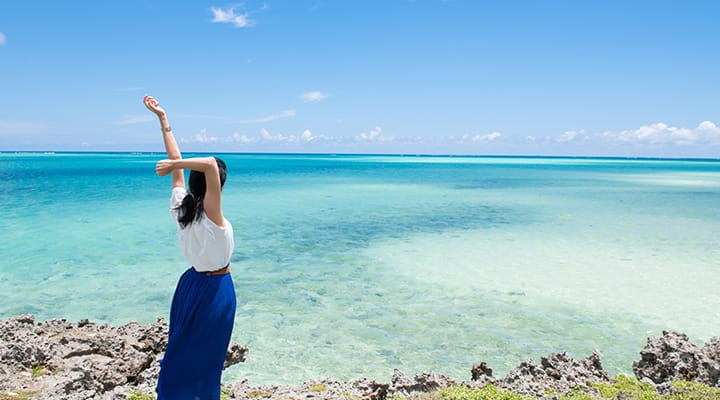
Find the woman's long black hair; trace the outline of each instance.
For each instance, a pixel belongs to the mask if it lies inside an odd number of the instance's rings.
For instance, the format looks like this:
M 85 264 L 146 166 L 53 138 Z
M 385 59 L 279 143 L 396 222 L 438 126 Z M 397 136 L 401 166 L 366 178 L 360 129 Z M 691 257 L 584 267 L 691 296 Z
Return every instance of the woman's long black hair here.
M 201 172 L 192 170 L 189 177 L 188 184 L 189 188 L 186 195 L 183 199 L 182 203 L 175 209 L 179 210 L 178 217 L 178 221 L 183 228 L 200 218 L 204 211 L 203 202 L 206 191 L 206 185 L 205 174 Z M 226 164 L 220 158 L 214 157 L 217 163 L 221 186 L 223 187 L 227 177 Z

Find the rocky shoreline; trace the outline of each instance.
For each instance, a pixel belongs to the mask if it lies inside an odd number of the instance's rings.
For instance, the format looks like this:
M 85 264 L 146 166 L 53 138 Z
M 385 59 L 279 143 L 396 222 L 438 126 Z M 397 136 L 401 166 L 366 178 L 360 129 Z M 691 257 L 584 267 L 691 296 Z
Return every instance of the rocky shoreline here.
M 133 322 L 118 327 L 84 320 L 73 323 L 63 320 L 36 322 L 32 315 L 23 315 L 0 321 L 0 400 L 30 398 L 64 400 L 105 399 L 134 399 L 153 394 L 167 335 L 167 325 L 163 318 L 144 326 Z M 389 384 L 366 379 L 342 382 L 330 378 L 307 382 L 300 386 L 253 386 L 246 380 L 223 387 L 224 397 L 235 399 L 358 399 L 381 400 L 397 395 L 412 399 L 448 386 L 462 386 L 477 388 L 490 384 L 520 394 L 541 398 L 552 398 L 548 393 L 567 393 L 577 389 L 592 394 L 596 391 L 591 384 L 610 382 L 610 378 L 602 366 L 599 354 L 595 353 L 576 361 L 563 352 L 541 357 L 539 364 L 531 360 L 524 361 L 501 378 L 492 376 L 492 370 L 484 361 L 472 367 L 469 380 L 459 382 L 439 373 L 424 372 L 411 377 L 396 369 Z M 661 393 L 673 392 L 671 381 L 682 380 L 703 383 L 712 387 L 720 387 L 720 341 L 715 337 L 701 347 L 691 343 L 685 334 L 665 330 L 662 337 L 649 339 L 632 368 L 637 380 L 651 384 Z M 226 357 L 225 367 L 245 361 L 249 349 L 232 342 Z

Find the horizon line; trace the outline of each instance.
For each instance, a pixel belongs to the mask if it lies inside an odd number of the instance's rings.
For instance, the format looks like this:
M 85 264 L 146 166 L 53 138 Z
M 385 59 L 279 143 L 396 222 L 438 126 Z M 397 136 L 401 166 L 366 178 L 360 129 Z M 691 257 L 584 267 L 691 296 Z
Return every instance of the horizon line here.
M 218 152 L 196 151 L 188 151 L 184 154 L 196 154 L 209 155 L 213 154 L 236 155 L 291 155 L 306 156 L 310 155 L 325 156 L 375 156 L 398 157 L 450 157 L 473 158 L 534 158 L 585 159 L 606 159 L 629 160 L 666 160 L 689 161 L 720 161 L 720 157 L 671 157 L 649 156 L 616 156 L 584 155 L 512 155 L 508 154 L 502 155 L 480 154 L 418 153 L 354 153 L 332 152 L 313 152 L 309 153 L 297 152 Z M 40 154 L 44 155 L 61 154 L 133 154 L 142 155 L 165 154 L 165 151 L 95 151 L 73 150 L 0 150 L 0 154 Z

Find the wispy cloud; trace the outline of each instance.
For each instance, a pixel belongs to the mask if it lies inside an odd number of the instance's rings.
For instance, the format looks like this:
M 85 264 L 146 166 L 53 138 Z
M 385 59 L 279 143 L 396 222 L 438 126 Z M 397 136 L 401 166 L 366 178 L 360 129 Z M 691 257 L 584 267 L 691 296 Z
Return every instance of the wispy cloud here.
M 183 143 L 202 143 L 209 144 L 220 143 L 224 144 L 231 143 L 249 144 L 259 141 L 255 138 L 251 138 L 245 135 L 241 135 L 236 132 L 229 136 L 222 137 L 215 135 L 208 135 L 206 128 L 203 128 L 196 134 L 190 138 L 183 137 L 178 140 Z
M 335 140 L 330 137 L 320 136 L 316 136 L 308 129 L 306 129 L 299 135 L 292 134 L 288 135 L 281 134 L 283 133 L 271 134 L 267 129 L 263 128 L 260 130 L 261 137 L 264 141 L 273 142 L 296 143 L 307 142 L 311 142 L 319 139 L 330 140 Z
M 0 32 L 0 46 L 5 45 L 6 41 L 6 37 L 4 33 L 2 32 Z
M 249 13 L 239 14 L 235 14 L 235 7 L 220 8 L 212 7 L 211 9 L 213 16 L 212 23 L 230 23 L 239 28 L 252 27 L 256 22 L 250 19 L 249 18 Z
M 587 133 L 585 130 L 575 131 L 576 130 L 572 130 L 570 131 L 566 131 L 555 140 L 560 143 L 570 142 L 577 139 L 577 138 L 582 137 L 588 138 Z
M 228 122 L 245 124 L 256 123 L 261 123 L 268 122 L 284 118 L 292 117 L 296 115 L 296 110 L 285 110 L 263 117 L 250 119 L 238 120 L 233 120 Z
M 646 145 L 720 145 L 720 128 L 714 123 L 710 121 L 704 121 L 694 128 L 688 128 L 669 126 L 664 123 L 655 123 L 650 125 L 646 125 L 634 130 L 626 130 L 618 132 L 605 132 L 601 135 L 607 139 L 618 142 Z
M 126 88 L 121 88 L 115 89 L 115 91 L 120 92 L 124 92 L 141 91 L 145 89 L 142 87 L 128 87 Z
M 493 132 L 488 134 L 482 135 L 478 134 L 474 135 L 468 135 L 464 136 L 464 139 L 468 140 L 471 142 L 480 143 L 484 143 L 491 142 L 501 137 L 503 135 L 499 132 Z
M 300 137 L 301 140 L 304 141 L 308 142 L 313 141 L 317 139 L 317 137 L 313 135 L 311 131 L 308 129 L 305 129 Z
M 113 124 L 120 125 L 125 125 L 143 123 L 154 121 L 156 118 L 155 116 L 148 114 L 144 115 L 125 116 L 122 120 L 112 122 Z
M 280 141 L 285 140 L 285 136 L 281 134 L 272 135 L 267 129 L 263 128 L 262 128 L 260 132 L 263 139 L 267 141 Z
M 364 132 L 356 136 L 342 136 L 338 137 L 314 134 L 310 129 L 305 129 L 300 133 L 296 133 L 272 132 L 266 128 L 261 128 L 257 134 L 253 135 L 244 135 L 237 132 L 231 135 L 225 136 L 212 135 L 208 133 L 207 129 L 202 129 L 197 133 L 189 137 L 180 137 L 179 141 L 183 143 L 218 144 L 227 144 L 234 143 L 244 145 L 304 145 L 312 143 L 321 145 L 321 146 L 330 144 L 343 146 L 357 144 L 361 142 L 380 145 L 392 143 L 396 138 L 389 136 L 385 136 L 381 135 L 381 127 L 376 127 L 365 134 Z M 401 143 L 422 143 L 425 138 L 401 138 Z
M 281 133 L 271 134 L 266 128 L 262 128 L 260 132 L 261 136 L 264 141 L 273 142 L 279 142 L 294 143 L 300 140 L 298 136 L 294 135 L 285 135 Z
M 363 132 L 356 136 L 356 140 L 368 142 L 391 142 L 396 139 L 392 136 L 388 136 L 382 135 L 382 128 L 377 126 L 368 132 Z
M 378 126 L 354 136 L 332 136 L 314 133 L 309 129 L 305 129 L 300 133 L 274 132 L 262 127 L 257 134 L 248 136 L 235 133 L 229 136 L 219 136 L 209 135 L 205 129 L 191 137 L 180 138 L 180 142 L 191 143 L 216 144 L 226 144 L 233 143 L 245 145 L 272 146 L 302 146 L 311 144 L 320 148 L 328 146 L 340 146 L 337 148 L 352 148 L 359 145 L 366 149 L 373 148 L 391 148 L 399 146 L 430 146 L 460 144 L 480 144 L 494 142 L 503 135 L 499 132 L 492 132 L 487 134 L 465 135 L 461 137 L 451 136 L 431 136 L 427 137 L 419 136 L 391 136 L 383 134 L 382 128 Z
M 243 135 L 236 132 L 228 136 L 220 136 L 208 134 L 207 129 L 203 128 L 197 133 L 191 137 L 181 137 L 179 140 L 184 143 L 224 144 L 231 143 L 236 143 L 248 145 L 253 144 L 271 143 L 278 144 L 299 144 L 319 141 L 336 142 L 336 138 L 321 135 L 319 136 L 314 135 L 309 129 L 305 129 L 301 134 L 272 133 L 265 128 L 260 129 L 259 134 L 254 136 Z
M 207 134 L 207 130 L 206 128 L 202 128 L 201 130 L 190 139 L 186 139 L 181 141 L 193 143 L 191 142 L 208 143 L 214 143 L 219 141 L 220 140 L 218 136 L 208 136 Z
M 567 131 L 560 135 L 561 136 L 557 138 L 557 141 L 561 143 L 566 142 L 572 141 L 577 135 L 577 131 Z
M 245 135 L 240 135 L 240 134 L 236 132 L 229 138 L 231 138 L 233 142 L 237 142 L 241 143 L 248 144 L 256 142 L 256 138 L 251 138 Z
M 304 102 L 319 102 L 323 100 L 329 96 L 329 94 L 320 92 L 321 91 L 310 91 L 312 92 L 307 92 L 302 95 L 302 98 Z
M 498 131 L 493 131 L 489 133 L 467 134 L 460 136 L 388 136 L 379 125 L 357 135 L 343 136 L 332 136 L 314 133 L 309 129 L 288 133 L 269 130 L 263 127 L 255 134 L 248 135 L 236 133 L 226 136 L 210 135 L 205 129 L 191 137 L 179 140 L 189 143 L 222 144 L 232 144 L 258 146 L 314 146 L 318 148 L 342 148 L 389 149 L 395 151 L 400 148 L 434 149 L 443 148 L 458 148 L 453 146 L 458 146 L 468 151 L 492 148 L 506 139 L 504 134 Z M 516 139 L 539 146 L 556 146 L 560 144 L 564 146 L 600 146 L 611 144 L 642 146 L 652 148 L 680 146 L 720 146 L 720 127 L 710 121 L 704 121 L 694 128 L 673 127 L 662 123 L 657 123 L 630 130 L 599 132 L 592 133 L 585 130 L 570 130 L 556 136 L 524 136 Z M 288 112 L 283 112 L 270 116 L 244 122 L 261 122 L 295 114 Z M 128 122 L 135 120 L 129 117 Z M 507 140 L 514 141 L 511 136 Z

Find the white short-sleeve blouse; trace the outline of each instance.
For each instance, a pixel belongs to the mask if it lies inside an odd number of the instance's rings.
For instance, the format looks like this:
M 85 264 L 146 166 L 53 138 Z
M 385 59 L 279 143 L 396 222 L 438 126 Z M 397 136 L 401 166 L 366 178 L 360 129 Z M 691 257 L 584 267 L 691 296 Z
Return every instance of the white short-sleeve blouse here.
M 219 227 L 203 213 L 199 219 L 183 227 L 178 222 L 178 236 L 182 253 L 191 265 L 199 272 L 219 270 L 229 264 L 234 246 L 233 228 L 227 219 L 224 219 L 224 227 Z M 173 187 L 170 202 L 170 212 L 177 223 L 179 212 L 176 208 L 180 205 L 187 192 L 184 187 Z

